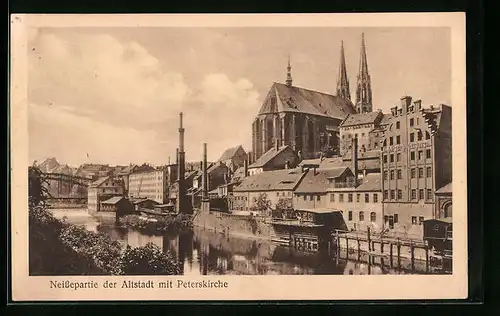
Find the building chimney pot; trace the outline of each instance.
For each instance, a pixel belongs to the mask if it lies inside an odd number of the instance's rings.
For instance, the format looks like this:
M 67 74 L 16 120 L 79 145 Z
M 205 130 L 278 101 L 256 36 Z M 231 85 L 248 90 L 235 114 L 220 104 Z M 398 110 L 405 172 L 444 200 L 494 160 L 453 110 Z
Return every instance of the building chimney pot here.
M 356 137 L 355 136 L 352 140 L 352 145 L 351 150 L 352 148 L 351 156 L 352 162 L 351 160 L 352 166 L 352 172 L 353 172 L 356 183 L 357 183 L 358 175 L 358 138 Z
M 249 161 L 248 163 L 248 158 L 244 160 L 244 177 L 247 177 L 248 175 L 248 167 Z

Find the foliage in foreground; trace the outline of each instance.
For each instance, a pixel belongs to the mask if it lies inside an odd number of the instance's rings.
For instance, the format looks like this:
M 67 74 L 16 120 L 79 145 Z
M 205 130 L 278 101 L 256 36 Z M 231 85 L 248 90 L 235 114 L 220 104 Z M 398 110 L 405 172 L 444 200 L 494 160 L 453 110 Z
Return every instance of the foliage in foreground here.
M 112 240 L 109 236 L 103 233 L 96 233 L 88 231 L 82 227 L 76 226 L 57 219 L 47 210 L 44 202 L 47 196 L 43 188 L 43 174 L 35 167 L 29 167 L 29 265 L 30 275 L 98 275 L 121 274 L 179 274 L 179 266 L 175 258 L 168 253 L 164 253 L 161 248 L 151 243 L 143 247 L 123 249 L 120 243 Z

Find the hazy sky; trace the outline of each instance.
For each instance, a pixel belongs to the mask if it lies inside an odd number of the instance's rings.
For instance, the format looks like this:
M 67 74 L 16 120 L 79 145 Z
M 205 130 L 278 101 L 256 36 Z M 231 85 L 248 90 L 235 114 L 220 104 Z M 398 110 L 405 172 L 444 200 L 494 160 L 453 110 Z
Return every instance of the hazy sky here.
M 344 41 L 351 95 L 354 99 L 360 51 L 361 32 L 365 33 L 369 70 L 372 82 L 374 108 L 387 112 L 404 94 L 423 99 L 424 106 L 441 103 L 450 104 L 451 72 L 450 31 L 446 28 L 232 28 L 228 29 L 190 28 L 119 28 L 51 29 L 45 28 L 31 31 L 29 46 L 29 137 L 30 161 L 54 156 L 62 163 L 77 165 L 86 162 L 117 164 L 140 163 L 166 164 L 169 156 L 175 162 L 175 150 L 178 145 L 178 112 L 185 112 L 186 144 L 186 158 L 191 161 L 201 160 L 202 142 L 208 142 L 208 159 L 216 160 L 225 148 L 240 144 L 251 150 L 251 123 L 273 81 L 285 82 L 287 55 L 291 54 L 293 83 L 297 86 L 334 94 L 339 64 L 340 40 Z

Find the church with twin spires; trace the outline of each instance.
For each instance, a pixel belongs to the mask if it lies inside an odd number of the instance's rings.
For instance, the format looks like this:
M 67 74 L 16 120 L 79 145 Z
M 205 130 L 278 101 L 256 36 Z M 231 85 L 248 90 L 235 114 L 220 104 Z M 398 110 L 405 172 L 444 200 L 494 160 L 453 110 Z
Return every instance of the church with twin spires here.
M 285 84 L 274 82 L 269 90 L 259 111 L 252 124 L 252 143 L 253 161 L 257 160 L 265 153 L 271 149 L 289 146 L 304 159 L 316 158 L 321 152 L 338 153 L 340 148 L 339 126 L 346 117 L 351 114 L 373 112 L 371 84 L 367 60 L 364 34 L 362 34 L 360 59 L 356 90 L 355 103 L 352 102 L 344 52 L 343 42 L 341 42 L 340 57 L 340 64 L 338 74 L 337 85 L 335 94 L 329 94 L 294 86 L 292 81 L 291 66 L 289 57 Z

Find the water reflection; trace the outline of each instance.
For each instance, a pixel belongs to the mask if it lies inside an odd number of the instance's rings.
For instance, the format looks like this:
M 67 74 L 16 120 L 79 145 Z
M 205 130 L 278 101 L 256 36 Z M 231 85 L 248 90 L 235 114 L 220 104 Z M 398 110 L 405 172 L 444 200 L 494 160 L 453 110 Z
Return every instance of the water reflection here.
M 73 218 L 67 215 L 68 221 L 85 226 L 88 230 L 104 232 L 116 240 L 120 240 L 133 247 L 145 246 L 149 242 L 154 243 L 177 258 L 184 275 L 263 275 L 284 274 L 288 275 L 319 274 L 327 275 L 376 274 L 390 274 L 413 273 L 406 262 L 400 262 L 391 266 L 386 259 L 370 257 L 364 255 L 342 252 L 332 253 L 327 249 L 312 253 L 299 252 L 287 247 L 275 245 L 267 241 L 228 237 L 212 231 L 196 228 L 191 231 L 173 232 L 168 232 L 162 235 L 148 235 L 135 230 L 115 226 L 113 221 L 104 221 L 98 218 L 78 214 Z M 417 265 L 417 269 L 423 267 Z

